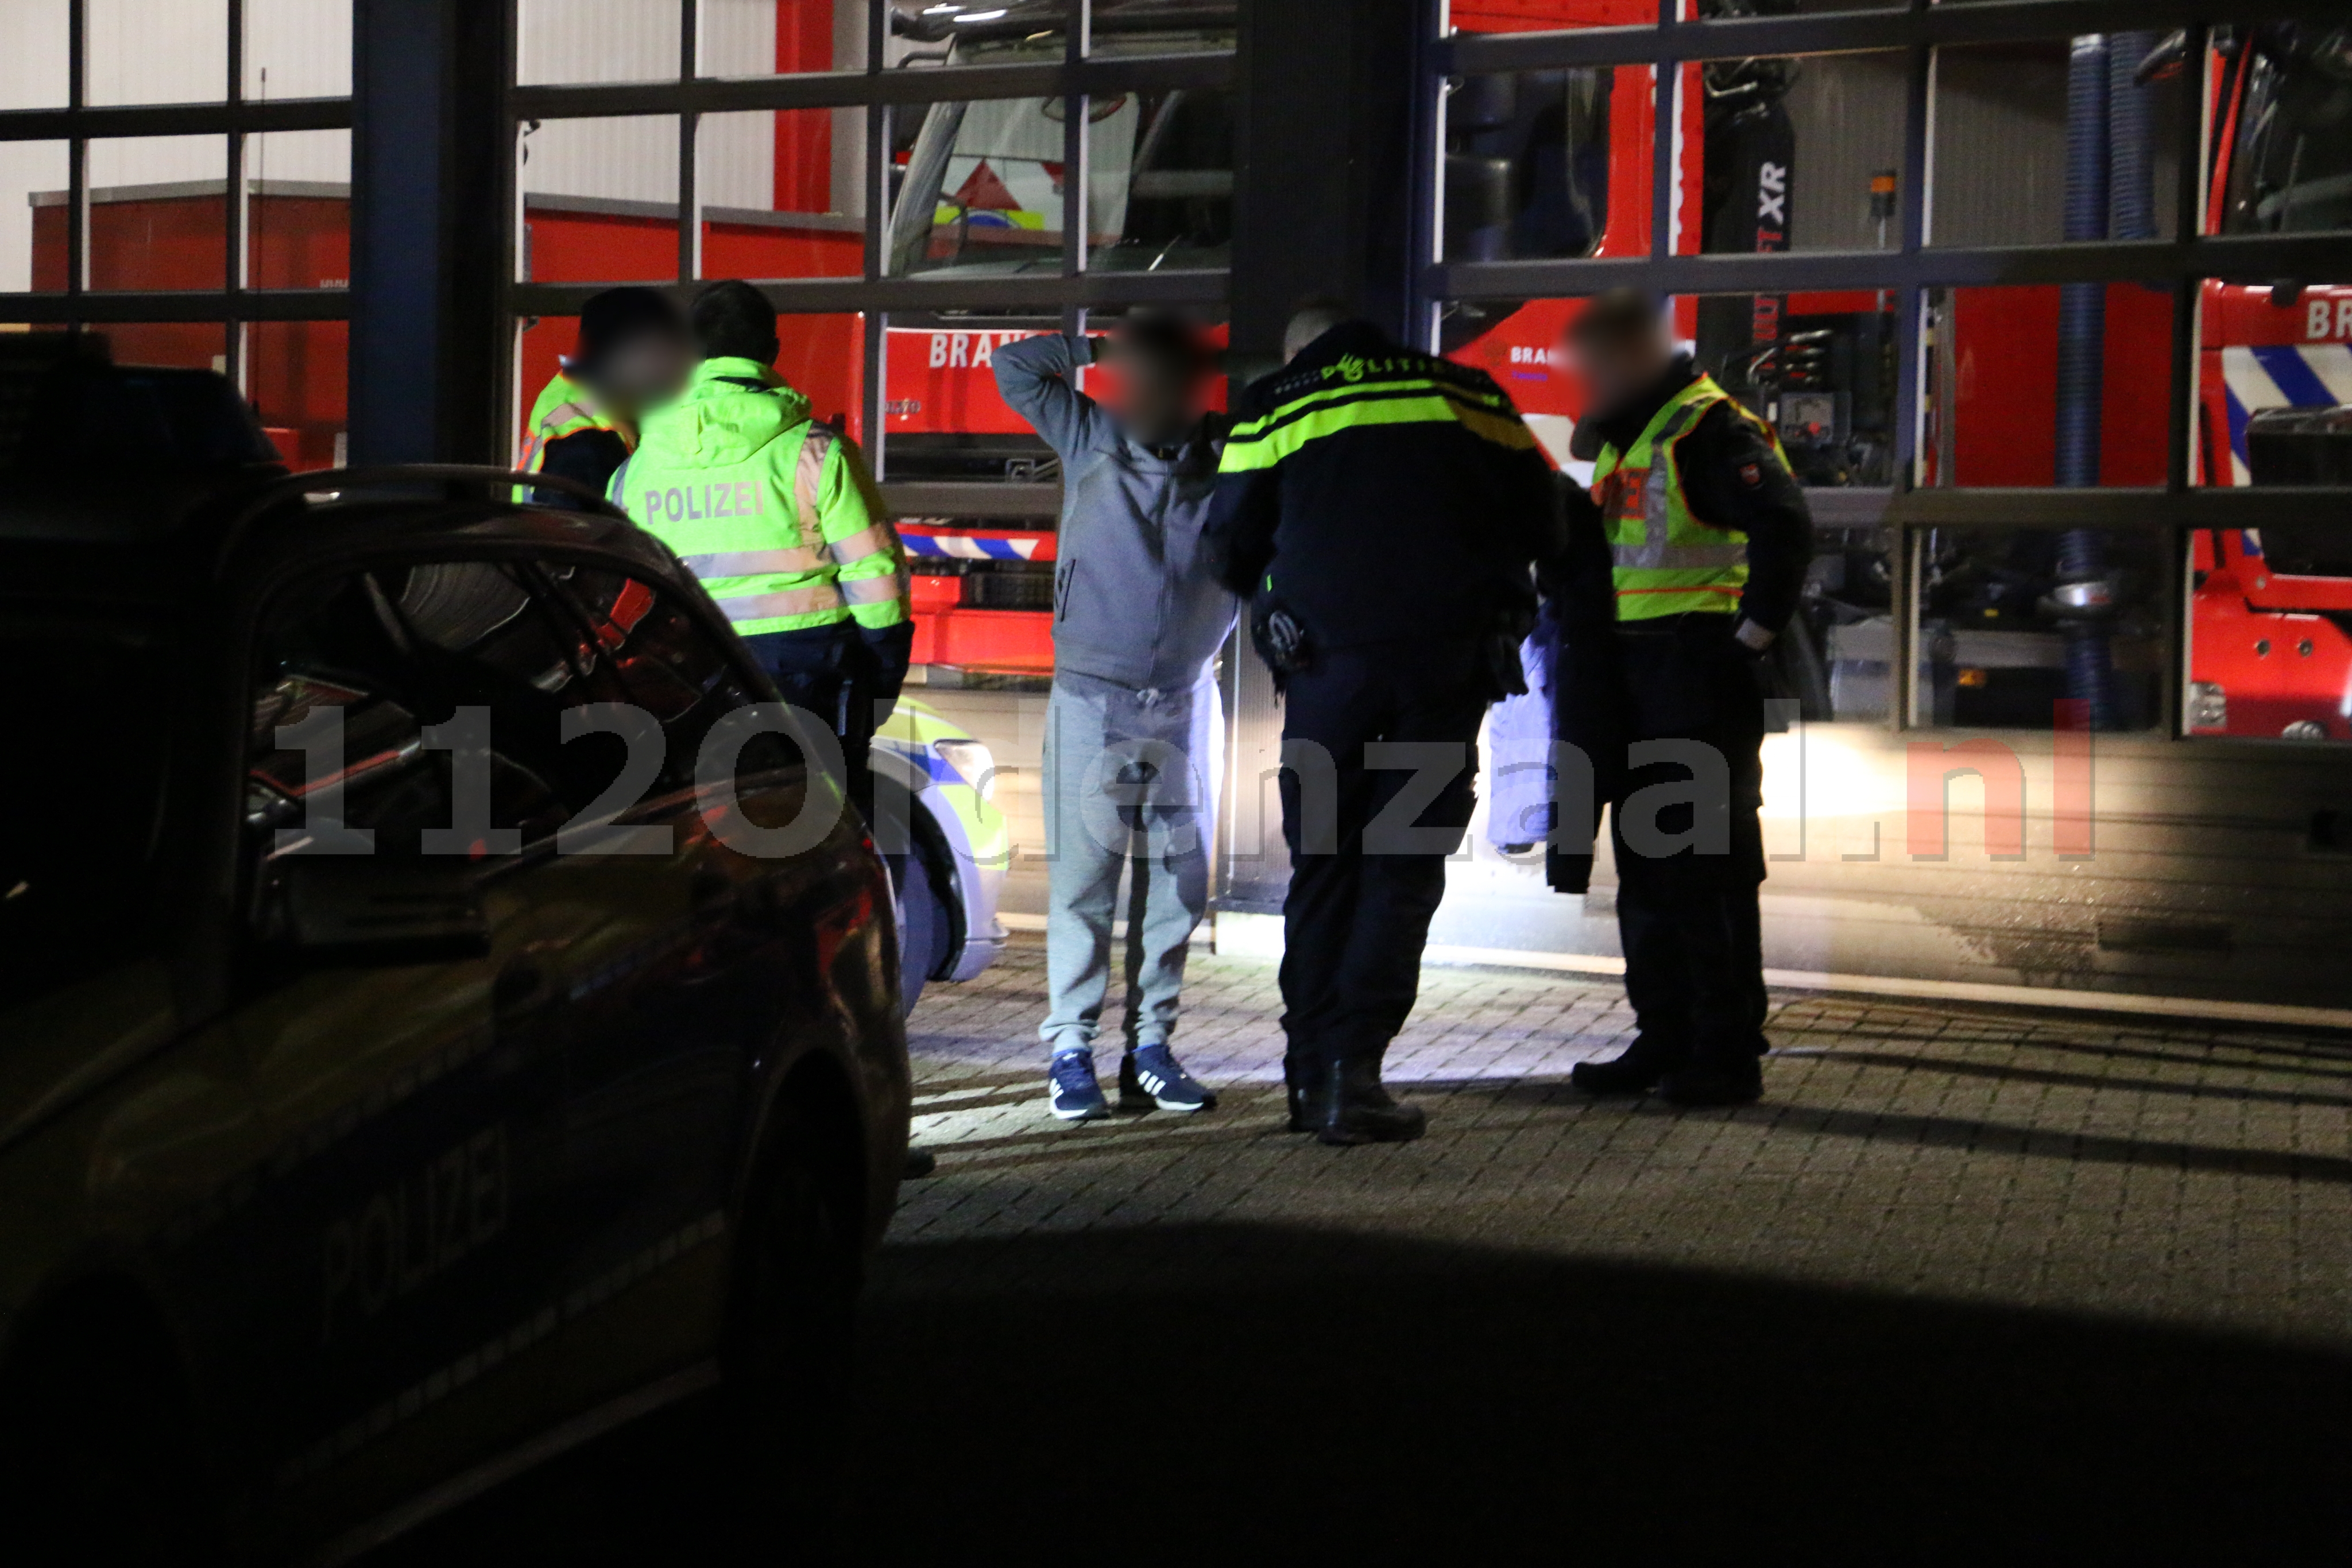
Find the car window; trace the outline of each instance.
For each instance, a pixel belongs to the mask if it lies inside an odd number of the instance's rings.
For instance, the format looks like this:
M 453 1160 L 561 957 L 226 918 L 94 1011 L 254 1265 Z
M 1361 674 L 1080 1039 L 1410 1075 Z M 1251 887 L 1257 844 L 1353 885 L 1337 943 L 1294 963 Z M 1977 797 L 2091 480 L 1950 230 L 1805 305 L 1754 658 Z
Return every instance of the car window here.
M 651 713 L 663 728 L 664 758 L 656 789 L 688 789 L 705 737 L 720 716 L 751 703 L 771 699 L 749 686 L 725 648 L 674 595 L 627 575 L 583 567 L 551 574 L 559 591 L 573 604 L 629 701 Z M 745 744 L 737 769 L 744 774 L 796 766 L 799 752 L 783 735 L 764 731 Z
M 457 758 L 487 751 L 489 832 L 469 847 L 477 857 L 543 844 L 592 804 L 602 805 L 631 761 L 629 726 L 597 723 L 563 738 L 567 711 L 614 704 L 647 714 L 660 759 L 635 800 L 690 789 L 703 739 L 719 717 L 763 695 L 747 684 L 723 646 L 672 596 L 623 572 L 560 563 L 425 561 L 321 579 L 284 594 L 264 617 L 254 677 L 245 813 L 256 920 L 266 927 L 275 916 L 277 879 L 286 856 L 332 849 L 335 829 L 373 835 L 373 855 L 404 857 L 451 852 L 446 834 L 457 819 Z M 782 736 L 760 735 L 742 749 L 740 773 L 791 767 L 799 754 Z
M 343 829 L 373 834 L 374 855 L 413 858 L 426 852 L 426 834 L 456 822 L 453 768 L 461 751 L 488 747 L 488 828 L 514 831 L 524 847 L 544 841 L 616 779 L 627 757 L 625 738 L 604 731 L 562 740 L 562 715 L 572 706 L 628 699 L 608 656 L 531 566 L 503 561 L 424 561 L 320 579 L 283 594 L 263 617 L 253 677 L 245 815 L 249 858 L 257 867 L 254 909 L 267 922 L 278 864 L 287 856 L 333 846 L 308 834 L 334 794 Z
M 2242 98 L 2224 225 L 2225 232 L 2314 232 L 2352 226 L 2352 82 L 2331 68 L 2326 42 L 2297 37 L 2297 24 L 2269 24 L 2257 29 L 2251 80 Z
M 7 670 L 0 707 L 8 744 L 6 767 L 0 767 L 0 1007 L 26 1001 L 142 949 L 150 935 L 169 748 L 165 716 L 177 708 L 180 662 L 172 641 L 138 628 L 47 622 L 0 624 L 0 666 Z

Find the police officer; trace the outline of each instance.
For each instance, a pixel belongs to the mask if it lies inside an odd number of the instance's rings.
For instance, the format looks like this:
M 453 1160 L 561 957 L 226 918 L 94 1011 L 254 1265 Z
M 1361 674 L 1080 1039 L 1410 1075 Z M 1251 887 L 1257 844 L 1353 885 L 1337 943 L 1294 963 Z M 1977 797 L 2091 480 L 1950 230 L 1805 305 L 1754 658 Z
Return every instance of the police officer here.
M 1796 610 L 1811 551 L 1810 514 L 1771 430 L 1677 351 L 1651 298 L 1630 289 L 1597 297 L 1569 326 L 1566 348 L 1585 385 L 1588 413 L 1577 431 L 1579 447 L 1599 443 L 1590 497 L 1570 486 L 1569 543 L 1548 581 L 1564 632 L 1563 682 L 1581 683 L 1586 714 L 1595 689 L 1606 689 L 1612 735 L 1561 734 L 1614 765 L 1632 745 L 1654 748 L 1640 767 L 1602 767 L 1618 880 L 1617 910 L 1638 1037 L 1619 1058 L 1576 1066 L 1573 1083 L 1596 1096 L 1653 1091 L 1683 1104 L 1742 1103 L 1759 1097 L 1765 1011 L 1758 892 L 1765 872 L 1759 820 L 1765 656 Z
M 1416 1001 L 1420 959 L 1446 870 L 1473 811 L 1476 736 L 1489 701 L 1520 685 L 1517 646 L 1533 614 L 1530 561 L 1555 549 L 1558 507 L 1547 465 L 1510 402 L 1486 374 L 1406 349 L 1334 306 L 1302 308 L 1285 332 L 1286 366 L 1243 393 L 1224 453 L 1206 538 L 1225 584 L 1251 600 L 1253 635 L 1285 695 L 1283 829 L 1291 857 L 1281 973 L 1292 1127 L 1335 1145 L 1412 1139 L 1424 1128 L 1422 1110 L 1392 1101 L 1381 1083 L 1381 1060 Z M 1386 815 L 1402 799 L 1406 821 Z
M 774 309 L 750 284 L 730 280 L 710 285 L 691 306 L 691 328 L 704 357 L 680 396 L 648 413 L 635 451 L 612 478 L 611 497 L 682 558 L 789 700 L 840 731 L 853 774 L 860 770 L 877 710 L 896 701 L 907 673 L 913 634 L 905 554 L 895 529 L 879 508 L 861 458 L 771 367 L 779 349 Z
M 648 287 L 628 287 L 604 290 L 584 302 L 574 350 L 535 400 L 516 465 L 520 471 L 560 475 L 602 492 L 635 444 L 637 423 L 644 411 L 675 394 L 686 379 L 694 358 L 686 323 L 670 298 Z M 575 507 L 575 498 L 549 486 L 533 490 L 528 498 L 551 506 Z

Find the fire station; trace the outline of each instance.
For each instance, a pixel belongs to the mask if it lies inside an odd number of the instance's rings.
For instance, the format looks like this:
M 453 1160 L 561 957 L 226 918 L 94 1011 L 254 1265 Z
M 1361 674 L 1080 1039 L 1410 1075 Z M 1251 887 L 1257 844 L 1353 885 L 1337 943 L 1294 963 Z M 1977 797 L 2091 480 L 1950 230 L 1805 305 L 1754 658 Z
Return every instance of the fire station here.
M 11 811 L 42 825 L 0 866 L 0 933 L 26 958 L 21 997 L 0 994 L 0 1203 L 73 1221 L 0 1228 L 0 1457 L 79 1450 L 50 1441 L 81 1386 L 10 1369 L 106 1364 L 115 1345 L 169 1366 L 122 1420 L 210 1409 L 257 1378 L 251 1490 L 221 1490 L 233 1554 L 395 1562 L 513 1475 L 737 1386 L 742 1312 L 848 1331 L 743 1261 L 761 1215 L 775 1236 L 844 1238 L 838 1278 L 881 1280 L 884 1324 L 981 1408 L 1036 1392 L 978 1366 L 1129 1354 L 1055 1222 L 1127 1226 L 1155 1153 L 1077 1175 L 1034 1122 L 1052 886 L 1056 639 L 1082 577 L 1072 571 L 1067 459 L 1003 390 L 1038 340 L 1118 341 L 1136 323 L 1178 319 L 1214 361 L 1205 406 L 1245 413 L 1286 362 L 1284 335 L 1304 301 L 1493 387 L 1562 491 L 1597 490 L 1606 408 L 1570 346 L 1590 305 L 1637 290 L 1674 345 L 1784 462 L 1811 516 L 1797 608 L 1775 634 L 1762 744 L 1760 954 L 1771 995 L 1763 1109 L 1810 1071 L 1819 1104 L 1789 1112 L 1818 1148 L 1915 1119 L 1903 1168 L 2072 1138 L 2069 1169 L 2284 1194 L 2255 1220 L 2295 1234 L 2296 1281 L 2210 1321 L 2221 1262 L 2153 1316 L 2226 1340 L 2116 1349 L 2116 1386 L 2211 1354 L 2299 1412 L 2294 1461 L 2344 1457 L 2341 1424 L 2279 1390 L 2344 1387 L 2345 1040 L 2352 1030 L 2352 25 L 2340 0 L 0 0 L 0 647 L 33 649 L 7 701 Z M 832 491 L 893 533 L 911 630 L 898 705 L 853 741 L 920 807 L 786 886 L 619 852 L 526 916 L 440 884 L 311 879 L 277 860 L 297 823 L 348 831 L 311 809 L 479 764 L 494 810 L 466 849 L 645 823 L 572 800 L 551 758 L 512 758 L 370 685 L 341 603 L 371 641 L 440 678 L 546 612 L 569 628 L 513 689 L 516 704 L 664 660 L 662 733 L 686 735 L 740 626 L 706 565 L 733 540 L 671 555 L 663 528 L 762 521 L 780 504 L 730 474 L 623 471 L 560 528 L 513 471 L 538 468 L 535 399 L 575 369 L 590 301 L 625 286 L 683 309 L 741 279 L 776 313 L 774 374 L 856 465 Z M 1619 1024 L 1632 893 L 1605 831 L 1580 892 L 1559 890 L 1562 785 L 1554 734 L 1496 707 L 1476 742 L 1477 799 L 1428 930 L 1421 1009 L 1398 1041 L 1425 1085 L 1483 1115 L 1543 1123 Z M 1194 1072 L 1215 1049 L 1226 1100 L 1189 1139 L 1302 1093 L 1276 998 L 1298 964 L 1285 691 L 1246 601 L 1212 667 L 1204 915 L 1185 948 L 1213 1027 L 1186 1037 Z M 872 1374 L 854 1528 L 927 1551 L 1076 1505 L 940 1478 L 909 1504 L 890 1467 L 964 1466 L 990 1447 L 984 1421 L 927 1403 L 916 1372 Z M 1249 1210 L 1261 1149 L 1167 1170 L 1265 1221 L 1233 1249 L 1170 1197 L 1137 1245 L 1286 1345 L 1292 1312 L 1384 1312 L 1302 1273 L 1278 1221 Z M 1748 1278 L 1719 1230 L 1675 1231 L 1678 1189 L 1623 1235 L 1604 1214 L 1539 1268 L 1499 1242 L 1468 1275 L 1513 1313 L 1594 1291 Z M 53 628 L 115 569 L 75 569 L 68 553 L 158 541 L 140 569 L 190 628 L 67 659 Z M 131 822 L 141 856 L 167 859 L 198 799 L 220 810 L 216 858 L 165 883 L 126 858 L 103 907 L 50 915 L 57 845 Z M 153 433 L 213 398 L 257 486 L 249 509 L 165 486 L 139 465 Z M 2053 1367 L 2131 1314 L 2130 1289 L 1916 1273 L 1979 1307 L 2091 1314 L 2036 1344 Z M 1195 1477 L 1281 1458 L 1282 1402 L 1168 1418 Z M 1396 1218 L 1419 1200 L 1381 1186 L 1378 1270 L 1434 1280 L 1492 1236 Z M 1467 1307 L 1366 1319 L 1350 1340 L 1368 1359 L 1390 1333 L 1506 1389 Z M 2047 1049 L 2048 1094 L 2110 1095 L 2070 1128 L 1951 1106 Z M 2250 1095 L 2300 1130 L 2148 1132 L 2169 1095 Z M 89 956 L 114 939 L 108 910 L 180 908 L 152 968 L 129 982 Z M 218 1291 L 247 1262 L 299 1308 L 259 1309 L 272 1344 L 199 1354 L 236 1312 Z M 140 706 L 140 671 L 247 683 L 280 645 L 279 679 L 227 706 L 186 693 Z M 1998 1488 L 2028 1469 L 2020 1431 L 1953 1440 L 1954 1473 Z M 170 782 L 195 766 L 200 708 L 261 748 L 211 786 Z M 540 1354 L 594 1371 L 533 1375 L 539 1399 L 432 1420 Z M 1510 1551 L 1436 1505 L 1402 1504 L 1402 1542 Z M 776 1009 L 798 1046 L 713 1065 L 739 1019 Z M 305 715 L 346 712 L 354 760 L 305 776 Z M 2168 1407 L 2185 1442 L 2199 1411 L 2252 1442 L 2263 1421 L 2207 1385 Z M 1891 1300 L 1914 1288 L 1884 1256 L 1799 1241 Z M 1840 1111 L 1831 1071 L 1948 1076 Z M 1316 1430 L 1381 1431 L 1380 1400 L 1311 1398 Z M 454 925 L 369 946 L 366 921 L 432 903 Z M 413 528 L 453 553 L 394 571 L 368 553 Z M 1140 996 L 1145 894 L 1118 894 L 1119 940 Z M 1818 1330 L 1804 1307 L 1743 1294 L 1721 1316 Z M 1004 1453 L 1066 1459 L 1042 1417 L 1010 1417 Z M 1449 1385 L 1401 1397 L 1475 1427 L 1487 1407 Z M 301 572 L 339 572 L 303 621 L 272 596 Z M 2208 1555 L 2269 1557 L 2257 1524 L 2216 1525 Z M 691 767 L 632 774 L 644 803 L 700 789 Z M 1109 401 L 1129 371 L 1081 357 L 1067 387 Z M 1381 1448 L 1350 1506 L 1418 1483 Z M 1926 1201 L 1890 1176 L 1842 1226 Z M 1636 1344 L 1696 1397 L 1682 1340 Z M 2005 1246 L 1957 1198 L 1937 1234 Z M 1724 1202 L 1755 1235 L 1788 1239 L 1782 1209 Z M 1905 1356 L 1853 1330 L 1874 1379 L 1899 1382 Z M 179 736 L 144 763 L 109 749 L 122 730 Z M 302 949 L 308 910 L 338 925 L 332 962 Z M 169 1082 L 113 1102 L 109 1085 L 170 1066 Z M 1205 1338 L 1219 1320 L 1189 1296 L 1170 1311 Z M 1884 1503 L 1888 1531 L 1950 1499 Z M 1125 1411 L 1113 1424 L 1148 1455 L 1158 1429 Z

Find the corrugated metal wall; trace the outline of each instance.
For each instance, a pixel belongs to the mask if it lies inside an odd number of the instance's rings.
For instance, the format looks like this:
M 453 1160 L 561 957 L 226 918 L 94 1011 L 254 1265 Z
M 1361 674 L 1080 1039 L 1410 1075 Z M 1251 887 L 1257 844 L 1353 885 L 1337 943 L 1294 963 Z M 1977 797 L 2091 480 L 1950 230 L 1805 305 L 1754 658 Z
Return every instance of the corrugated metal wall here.
M 1906 91 L 1904 57 L 1898 54 L 1864 54 L 1806 59 L 1786 101 L 1797 140 L 1790 232 L 1793 247 L 1803 249 L 1868 249 L 1875 242 L 1875 226 L 1869 218 L 1869 180 L 1875 171 L 1900 168 Z M 1889 225 L 1888 246 L 1899 243 L 1899 230 Z
M 89 100 L 94 104 L 139 104 L 220 100 L 226 67 L 226 8 L 221 0 L 89 0 Z M 246 95 L 273 99 L 338 96 L 351 90 L 351 0 L 247 0 Z M 0 0 L 0 110 L 63 106 L 67 100 L 68 49 L 64 0 Z M 0 143 L 0 292 L 30 287 L 30 194 L 64 190 L 69 178 L 64 142 Z M 88 167 L 91 189 L 225 179 L 225 146 L 218 137 L 110 139 L 90 144 Z M 341 183 L 349 179 L 349 133 L 339 131 L 279 134 L 252 140 L 247 148 L 247 178 Z
M 526 0 L 519 20 L 519 79 L 568 83 L 654 79 L 676 74 L 678 41 L 675 8 L 637 0 Z M 521 187 L 527 193 L 666 204 L 677 202 L 677 121 L 667 116 L 544 121 L 525 130 Z M 775 115 L 770 110 L 707 116 L 698 131 L 697 194 L 706 208 L 776 209 Z M 720 77 L 768 76 L 776 72 L 779 7 L 797 0 L 701 0 L 698 29 L 699 71 Z M 845 109 L 833 114 L 829 211 L 859 216 L 863 111 Z M 833 67 L 859 69 L 866 51 L 860 6 L 835 6 Z
M 1944 49 L 1937 54 L 1935 69 L 1931 241 L 1948 245 L 2055 244 L 2063 239 L 2064 116 L 2067 43 L 2057 39 L 2044 44 Z M 2153 117 L 2158 143 L 2153 179 L 2158 230 L 2165 238 L 2174 234 L 2173 182 L 2178 178 L 2178 85 L 2157 84 Z

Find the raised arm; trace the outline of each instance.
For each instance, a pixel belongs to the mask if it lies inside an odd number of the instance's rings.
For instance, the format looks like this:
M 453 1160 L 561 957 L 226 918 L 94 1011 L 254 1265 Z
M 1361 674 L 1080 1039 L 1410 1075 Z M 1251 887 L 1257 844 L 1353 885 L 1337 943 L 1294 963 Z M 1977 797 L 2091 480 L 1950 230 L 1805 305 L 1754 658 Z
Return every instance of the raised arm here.
M 1003 399 L 1065 460 L 1090 447 L 1099 432 L 1103 416 L 1097 404 L 1076 387 L 1076 369 L 1093 361 L 1091 340 L 1055 332 L 1009 342 L 995 350 L 992 365 Z

